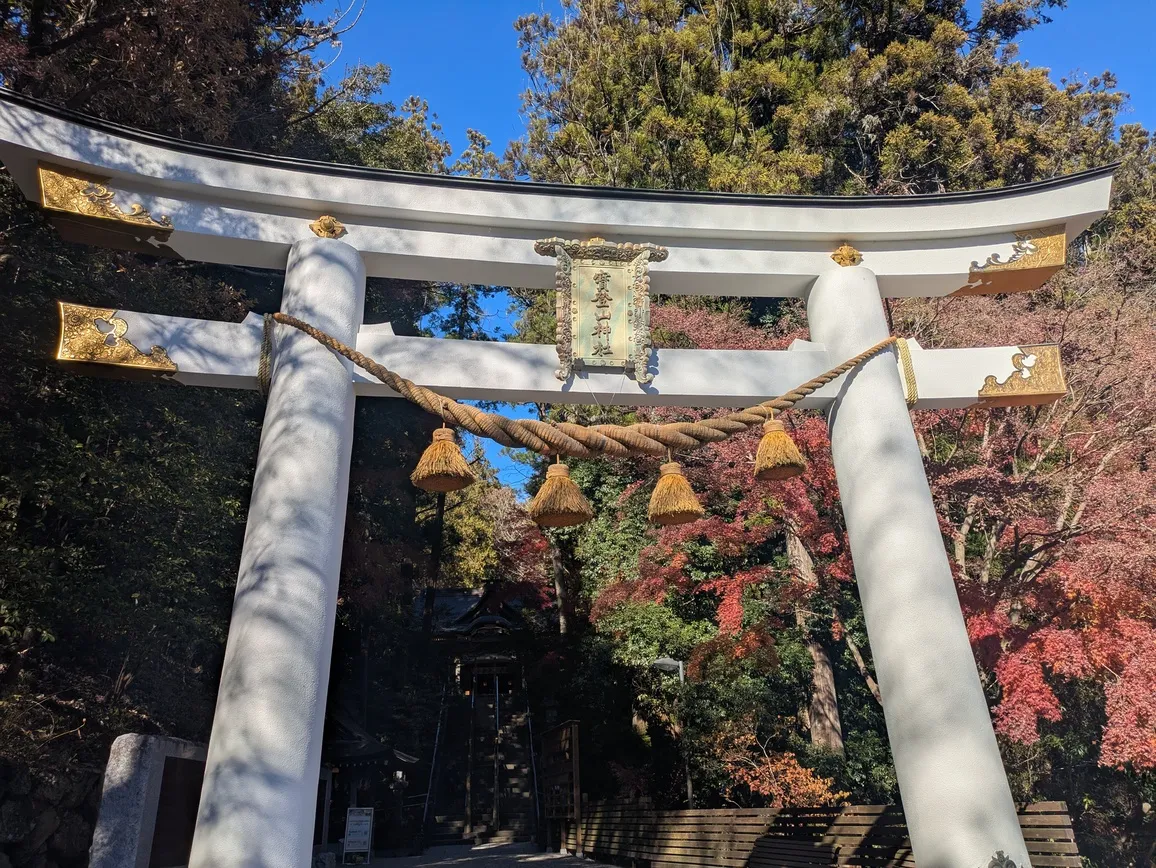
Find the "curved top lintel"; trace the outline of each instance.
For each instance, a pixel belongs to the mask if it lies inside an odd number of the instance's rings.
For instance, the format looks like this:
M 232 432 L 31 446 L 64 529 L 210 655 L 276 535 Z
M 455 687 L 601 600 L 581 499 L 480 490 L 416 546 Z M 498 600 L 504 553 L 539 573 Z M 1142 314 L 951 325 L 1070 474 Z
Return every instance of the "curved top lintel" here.
M 171 216 L 175 229 L 168 247 L 185 258 L 282 268 L 286 251 L 322 213 L 336 217 L 347 227 L 343 240 L 363 251 L 369 273 L 409 278 L 544 287 L 552 284 L 550 265 L 536 260 L 531 241 L 550 235 L 573 238 L 601 236 L 614 241 L 651 242 L 671 248 L 670 259 L 653 269 L 655 291 L 698 294 L 797 295 L 831 262 L 829 254 L 847 242 L 860 251 L 887 295 L 944 295 L 968 285 L 1009 291 L 997 280 L 979 284 L 969 276 L 970 263 L 1011 258 L 1023 232 L 1060 228 L 1060 242 L 1073 239 L 1107 209 L 1114 166 L 1023 185 L 978 191 L 903 197 L 836 197 L 732 194 L 587 187 L 429 175 L 291 159 L 188 142 L 95 119 L 0 89 L 0 158 L 30 199 L 40 199 L 37 166 L 49 162 L 106 179 L 128 206 L 139 204 L 146 214 Z
M 27 107 L 45 115 L 135 143 L 157 147 L 192 156 L 199 156 L 257 167 L 282 169 L 331 177 L 456 189 L 532 195 L 548 194 L 573 198 L 715 204 L 850 209 L 873 207 L 898 208 L 995 200 L 1070 186 L 1080 182 L 1111 177 L 1119 166 L 1119 162 L 1064 176 L 1004 187 L 906 196 L 882 195 L 841 196 L 797 194 L 754 194 L 673 190 L 661 188 L 622 188 L 439 175 L 281 156 L 189 141 L 96 118 L 0 87 L 0 102 Z

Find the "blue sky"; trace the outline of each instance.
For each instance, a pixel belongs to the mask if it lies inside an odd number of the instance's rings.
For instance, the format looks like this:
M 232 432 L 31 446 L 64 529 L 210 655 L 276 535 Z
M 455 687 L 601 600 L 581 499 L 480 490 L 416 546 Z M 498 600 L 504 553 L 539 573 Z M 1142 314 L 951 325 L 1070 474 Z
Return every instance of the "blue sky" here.
M 556 0 L 369 0 L 357 25 L 345 36 L 331 73 L 338 78 L 344 68 L 360 63 L 387 63 L 393 76 L 385 96 L 398 105 L 413 94 L 427 100 L 456 152 L 465 147 L 467 127 L 486 133 L 498 153 L 524 130 L 519 98 L 529 82 L 521 67 L 514 20 L 521 15 L 542 12 L 561 13 L 561 4 Z M 1156 0 L 1069 0 L 1071 8 L 1051 11 L 1054 21 L 1023 37 L 1019 57 L 1033 65 L 1049 67 L 1054 79 L 1092 76 L 1112 69 L 1132 103 L 1123 122 L 1138 122 L 1150 129 L 1156 127 L 1156 71 L 1152 43 L 1156 28 Z M 502 455 L 498 446 L 487 441 L 487 452 L 502 481 L 519 489 L 526 478 L 525 468 Z M 488 325 L 495 329 L 509 328 L 505 298 L 499 297 L 486 302 Z M 313 3 L 313 14 L 323 16 L 335 8 L 331 2 Z M 530 408 L 503 408 L 508 415 L 527 415 Z
M 465 144 L 465 129 L 472 127 L 488 135 L 498 152 L 522 131 L 519 96 L 528 83 L 521 67 L 513 21 L 520 15 L 545 11 L 560 12 L 559 0 L 371 0 L 356 27 L 343 37 L 343 46 L 334 68 L 338 71 L 349 64 L 385 62 L 394 74 L 386 95 L 398 105 L 411 95 L 425 97 L 442 124 L 447 137 L 459 151 Z M 1021 58 L 1034 65 L 1050 67 L 1054 78 L 1095 75 L 1109 69 L 1118 75 L 1122 89 L 1132 95 L 1133 110 L 1125 118 L 1156 127 L 1156 63 L 1152 41 L 1156 32 L 1156 0 L 1069 0 L 1069 9 L 1052 10 L 1053 21 L 1021 39 Z M 335 9 L 333 2 L 314 3 L 315 15 Z

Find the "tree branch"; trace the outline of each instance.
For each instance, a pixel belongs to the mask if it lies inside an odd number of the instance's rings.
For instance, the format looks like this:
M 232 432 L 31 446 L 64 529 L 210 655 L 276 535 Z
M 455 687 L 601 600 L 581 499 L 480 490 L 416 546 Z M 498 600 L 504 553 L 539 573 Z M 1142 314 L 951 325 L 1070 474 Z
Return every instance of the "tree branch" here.
M 844 631 L 844 639 L 847 646 L 861 675 L 864 679 L 870 692 L 877 702 L 882 706 L 881 692 L 877 683 L 871 674 L 863 657 L 857 645 L 852 638 L 849 631 Z

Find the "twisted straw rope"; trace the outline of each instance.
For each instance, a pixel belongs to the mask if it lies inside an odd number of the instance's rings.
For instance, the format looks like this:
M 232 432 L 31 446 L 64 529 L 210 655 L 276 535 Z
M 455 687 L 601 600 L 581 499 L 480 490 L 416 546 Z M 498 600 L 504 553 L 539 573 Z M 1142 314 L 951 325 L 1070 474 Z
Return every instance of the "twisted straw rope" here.
M 545 455 L 585 458 L 600 454 L 612 457 L 625 457 L 639 454 L 662 457 L 670 451 L 684 451 L 722 440 L 771 419 L 775 412 L 787 410 L 818 389 L 890 347 L 898 338 L 890 337 L 819 376 L 776 398 L 738 412 L 696 422 L 678 422 L 662 424 L 638 423 L 627 426 L 605 424 L 592 426 L 527 419 L 511 419 L 463 404 L 414 383 L 306 322 L 282 313 L 273 313 L 272 318 L 277 322 L 298 329 L 374 376 L 408 400 L 430 413 L 455 423 L 473 434 L 486 437 L 506 446 L 527 448 Z
M 268 397 L 271 384 L 271 364 L 273 349 L 274 319 L 272 314 L 264 314 L 263 319 L 263 331 L 257 378 L 259 390 L 263 397 Z
M 898 353 L 903 379 L 905 400 L 909 409 L 913 409 L 918 401 L 918 386 L 907 340 L 899 337 L 895 342 Z

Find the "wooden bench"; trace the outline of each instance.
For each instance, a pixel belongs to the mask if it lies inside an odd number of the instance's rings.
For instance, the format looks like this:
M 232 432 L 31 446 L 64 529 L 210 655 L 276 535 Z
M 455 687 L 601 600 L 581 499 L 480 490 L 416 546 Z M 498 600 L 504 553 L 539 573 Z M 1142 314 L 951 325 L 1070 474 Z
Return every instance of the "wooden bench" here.
M 915 868 L 903 814 L 896 806 L 858 806 L 812 809 L 704 809 L 684 811 L 658 811 L 643 805 L 595 803 L 584 807 L 582 845 L 586 856 L 641 868 L 811 868 L 815 866 L 847 866 L 851 868 Z M 1065 803 L 1050 802 L 1028 805 L 1019 816 L 1033 867 L 1038 868 L 1079 868 L 1081 862 Z M 570 850 L 577 846 L 573 827 L 565 839 Z

